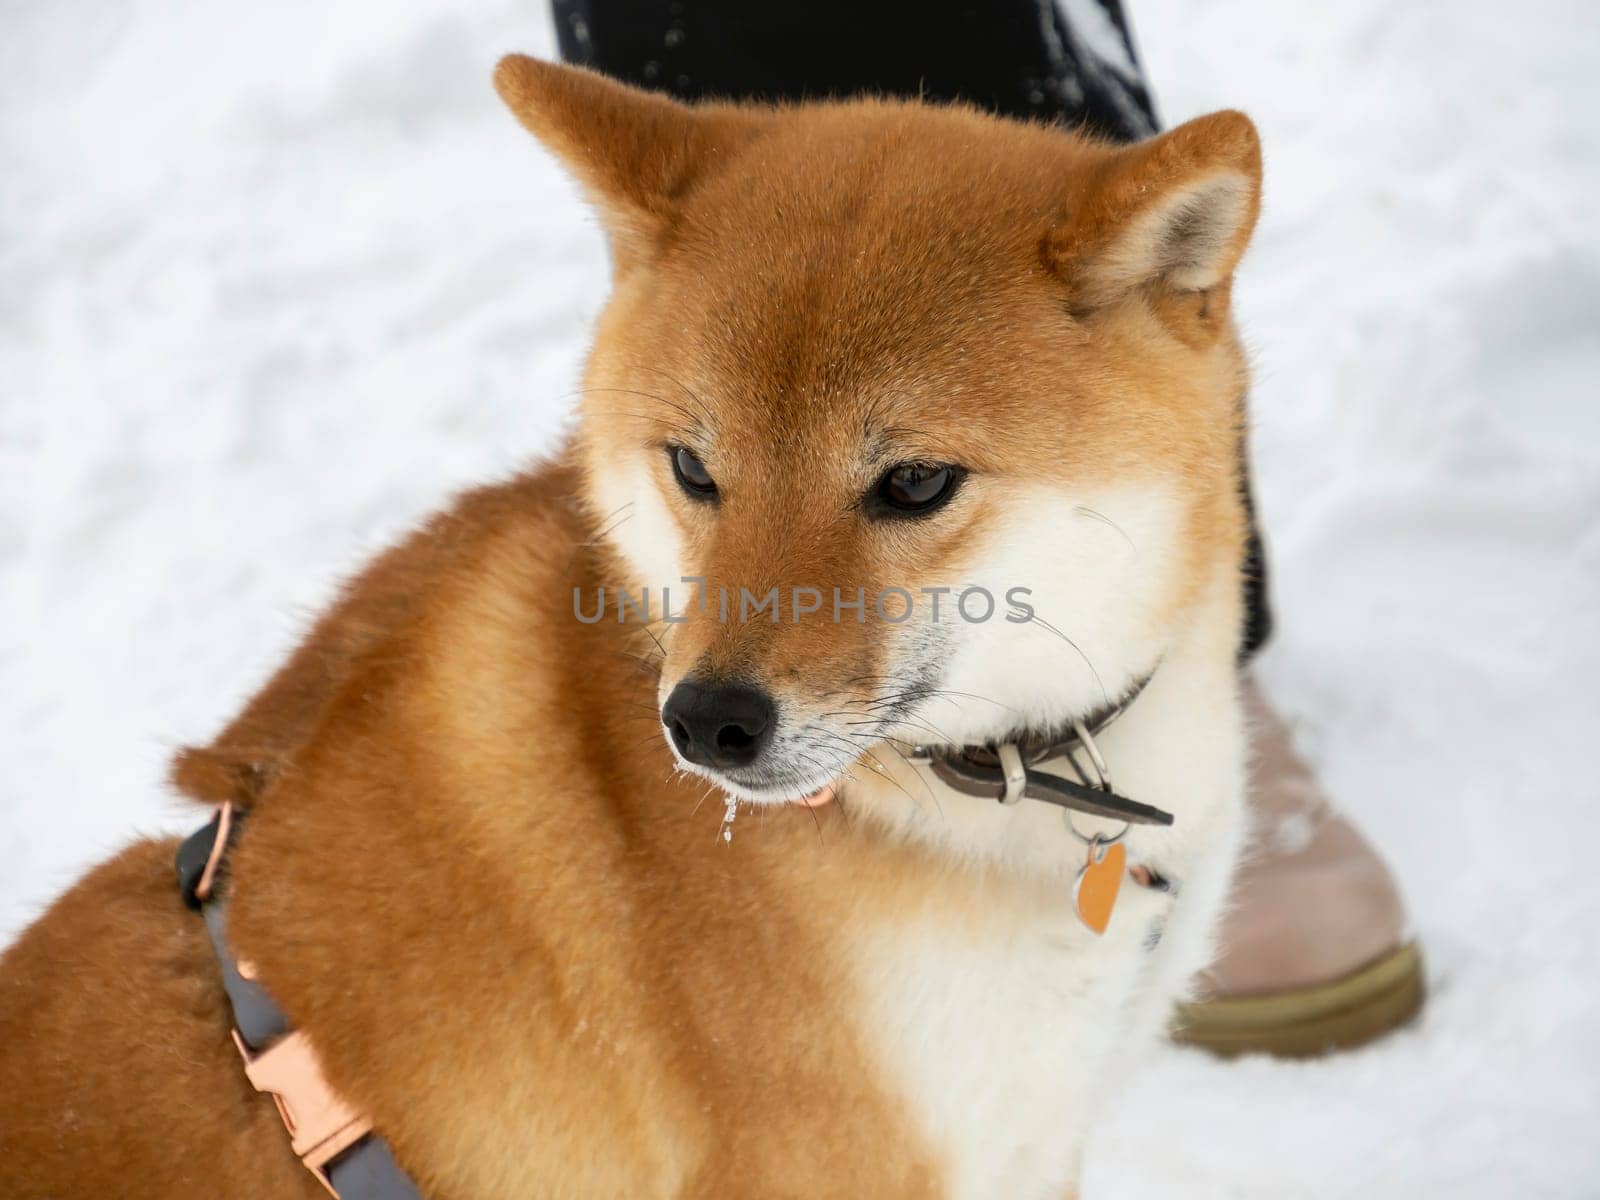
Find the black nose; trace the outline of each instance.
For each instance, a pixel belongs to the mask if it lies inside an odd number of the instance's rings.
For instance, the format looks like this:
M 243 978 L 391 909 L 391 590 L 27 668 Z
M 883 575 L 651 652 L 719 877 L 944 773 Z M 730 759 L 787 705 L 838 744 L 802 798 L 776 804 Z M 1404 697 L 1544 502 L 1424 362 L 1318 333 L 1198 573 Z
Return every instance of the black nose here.
M 706 685 L 685 679 L 673 689 L 662 709 L 662 719 L 679 753 L 691 763 L 719 768 L 745 766 L 755 761 L 771 739 L 775 713 L 772 702 L 763 691 L 743 685 Z

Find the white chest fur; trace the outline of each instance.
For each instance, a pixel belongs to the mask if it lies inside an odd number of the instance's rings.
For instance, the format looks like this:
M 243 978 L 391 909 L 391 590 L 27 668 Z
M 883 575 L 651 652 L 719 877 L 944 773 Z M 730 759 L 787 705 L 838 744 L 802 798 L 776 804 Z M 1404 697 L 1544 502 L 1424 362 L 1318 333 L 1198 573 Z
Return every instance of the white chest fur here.
M 1004 903 L 989 920 L 954 919 L 932 911 L 899 920 L 863 945 L 862 976 L 869 996 L 868 1039 L 930 1143 L 943 1154 L 949 1195 L 954 1198 L 1061 1198 L 1076 1178 L 1085 1136 L 1103 1097 L 1113 1094 L 1121 1065 L 1150 1031 L 1134 1032 L 1139 994 L 1155 983 L 1148 933 L 1170 904 L 1166 896 L 1126 886 L 1107 934 L 1098 938 L 1079 924 L 1067 894 L 1033 897 L 1027 908 Z

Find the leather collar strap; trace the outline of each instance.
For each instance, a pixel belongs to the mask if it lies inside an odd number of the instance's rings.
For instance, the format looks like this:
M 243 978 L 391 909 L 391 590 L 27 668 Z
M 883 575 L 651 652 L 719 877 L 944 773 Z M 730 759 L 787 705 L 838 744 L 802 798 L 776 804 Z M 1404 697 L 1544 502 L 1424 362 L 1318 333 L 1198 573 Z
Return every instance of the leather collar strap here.
M 1155 673 L 1153 669 L 1131 686 L 1122 698 L 1073 723 L 1070 732 L 1057 738 L 1020 738 L 1000 745 L 966 746 L 913 746 L 907 755 L 908 761 L 928 767 L 936 778 L 960 793 L 994 799 L 1007 806 L 1026 798 L 1132 825 L 1172 825 L 1175 817 L 1169 812 L 1118 794 L 1092 737 L 1115 721 L 1141 695 Z M 1056 761 L 1080 775 L 1077 781 L 1038 769 Z M 1074 752 L 1084 749 L 1092 762 L 1093 776 L 1085 773 Z
M 243 812 L 224 802 L 208 824 L 181 843 L 176 858 L 178 884 L 185 903 L 203 916 L 234 1017 L 233 1039 L 244 1060 L 246 1074 L 257 1090 L 271 1093 L 299 1158 L 331 1195 L 342 1200 L 421 1200 L 420 1192 L 395 1161 L 386 1141 L 371 1131 L 370 1123 L 335 1094 L 323 1078 L 317 1056 L 305 1032 L 292 1030 L 286 1017 L 255 979 L 250 964 L 234 960 L 226 944 L 226 906 L 216 888 L 228 850 L 242 823 Z

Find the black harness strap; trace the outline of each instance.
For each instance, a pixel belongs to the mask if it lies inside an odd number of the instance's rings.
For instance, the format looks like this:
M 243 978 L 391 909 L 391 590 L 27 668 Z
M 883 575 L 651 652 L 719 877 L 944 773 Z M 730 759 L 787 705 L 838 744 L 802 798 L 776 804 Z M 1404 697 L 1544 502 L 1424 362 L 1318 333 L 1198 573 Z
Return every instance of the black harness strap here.
M 259 983 L 244 977 L 226 943 L 226 907 L 211 879 L 202 886 L 209 865 L 223 862 L 242 825 L 243 813 L 233 808 L 229 819 L 220 808 L 209 823 L 183 841 L 176 855 L 177 880 L 184 902 L 203 917 L 231 1007 L 239 1040 L 250 1053 L 263 1052 L 293 1031 L 288 1019 Z M 422 1200 L 420 1192 L 395 1160 L 387 1143 L 375 1133 L 366 1133 L 322 1168 L 338 1200 Z M 215 853 L 224 822 L 227 826 L 226 843 Z

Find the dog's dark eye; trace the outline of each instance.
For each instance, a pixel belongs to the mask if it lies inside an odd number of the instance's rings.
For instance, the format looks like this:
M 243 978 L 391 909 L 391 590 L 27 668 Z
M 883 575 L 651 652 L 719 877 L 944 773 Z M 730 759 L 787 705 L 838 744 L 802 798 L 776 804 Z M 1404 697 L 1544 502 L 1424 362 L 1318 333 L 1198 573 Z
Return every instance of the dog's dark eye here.
M 677 481 L 690 497 L 697 500 L 705 500 L 717 496 L 717 486 L 701 460 L 684 446 L 669 447 L 669 454 Z
M 885 473 L 870 498 L 872 507 L 882 516 L 907 515 L 923 515 L 938 509 L 950 499 L 964 474 L 961 468 L 949 465 L 921 463 L 906 463 L 895 466 Z

